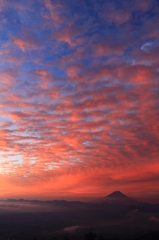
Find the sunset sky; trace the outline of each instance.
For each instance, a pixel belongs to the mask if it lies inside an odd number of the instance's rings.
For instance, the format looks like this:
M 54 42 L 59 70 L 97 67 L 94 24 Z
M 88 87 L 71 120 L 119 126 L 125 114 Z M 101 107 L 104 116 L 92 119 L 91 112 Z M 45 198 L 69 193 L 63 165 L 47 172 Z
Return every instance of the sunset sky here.
M 0 14 L 1 18 L 0 31 L 0 198 L 54 199 L 82 199 L 90 197 L 102 197 L 116 190 L 120 191 L 134 198 L 149 199 L 150 202 L 159 202 L 159 0 L 154 0 L 0 0 Z

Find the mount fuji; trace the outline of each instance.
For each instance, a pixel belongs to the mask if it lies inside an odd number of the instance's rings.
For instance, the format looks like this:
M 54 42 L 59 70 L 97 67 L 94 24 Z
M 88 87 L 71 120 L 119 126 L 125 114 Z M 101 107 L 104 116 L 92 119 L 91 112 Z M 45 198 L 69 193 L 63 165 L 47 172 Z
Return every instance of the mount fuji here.
M 123 192 L 117 191 L 115 191 L 110 194 L 102 198 L 98 198 L 97 201 L 94 202 L 99 203 L 104 203 L 113 204 L 128 205 L 136 205 L 140 204 L 140 202 L 129 197 L 122 193 Z

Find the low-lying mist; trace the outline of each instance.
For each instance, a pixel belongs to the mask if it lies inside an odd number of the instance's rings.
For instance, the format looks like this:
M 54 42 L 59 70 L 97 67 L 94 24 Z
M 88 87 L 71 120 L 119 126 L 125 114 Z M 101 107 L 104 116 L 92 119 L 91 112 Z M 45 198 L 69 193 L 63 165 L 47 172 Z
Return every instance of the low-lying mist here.
M 64 239 L 65 234 L 70 239 L 82 240 L 91 227 L 94 231 L 98 236 L 102 235 L 106 239 L 112 239 L 116 238 L 121 239 L 139 239 L 145 234 L 150 234 L 150 232 L 156 232 L 159 228 L 159 204 L 154 205 L 148 204 L 130 205 L 99 203 L 84 203 L 80 202 L 54 201 L 36 201 L 14 200 L 0 201 L 0 239 L 7 239 L 9 238 L 18 240 L 23 239 L 33 239 L 35 236 L 39 239 L 51 239 L 55 237 L 58 239 Z

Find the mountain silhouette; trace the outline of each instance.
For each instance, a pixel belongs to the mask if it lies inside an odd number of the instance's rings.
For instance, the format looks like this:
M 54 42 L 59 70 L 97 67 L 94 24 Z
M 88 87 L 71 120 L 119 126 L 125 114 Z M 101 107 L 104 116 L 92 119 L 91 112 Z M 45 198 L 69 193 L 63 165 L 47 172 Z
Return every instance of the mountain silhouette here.
M 140 202 L 129 197 L 122 193 L 123 192 L 117 191 L 115 191 L 110 194 L 104 197 L 96 199 L 96 200 L 92 202 L 97 203 L 104 203 L 111 204 L 120 205 L 118 204 L 123 205 L 139 205 L 140 203 Z
M 116 191 L 112 193 L 105 197 L 106 198 L 123 198 L 125 199 L 128 198 L 126 199 L 130 198 L 126 196 L 126 195 L 119 191 Z
M 138 201 L 131 198 L 130 198 L 121 192 L 120 191 L 116 191 L 110 194 L 105 197 L 104 198 L 104 202 L 111 204 L 115 204 L 130 205 L 139 204 L 139 202 Z

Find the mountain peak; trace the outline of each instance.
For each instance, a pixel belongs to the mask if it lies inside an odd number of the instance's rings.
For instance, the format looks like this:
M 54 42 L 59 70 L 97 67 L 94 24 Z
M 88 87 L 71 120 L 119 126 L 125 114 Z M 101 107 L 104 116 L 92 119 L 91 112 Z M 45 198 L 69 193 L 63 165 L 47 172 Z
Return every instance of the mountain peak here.
M 129 198 L 121 192 L 119 191 L 114 191 L 114 192 L 110 194 L 107 196 L 105 197 L 108 198 Z

